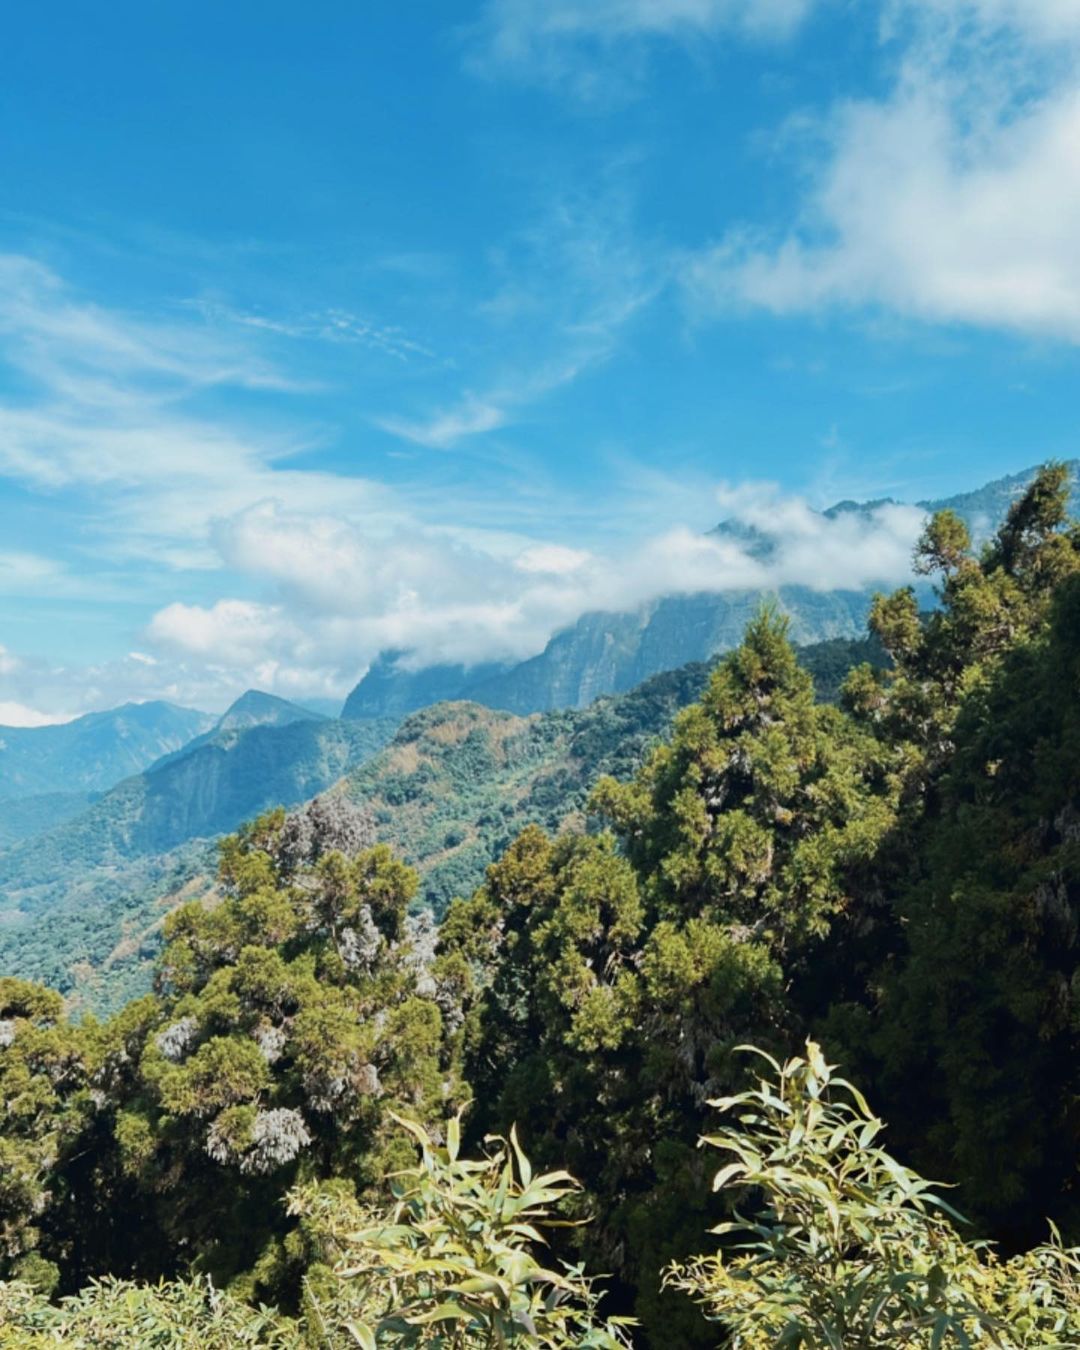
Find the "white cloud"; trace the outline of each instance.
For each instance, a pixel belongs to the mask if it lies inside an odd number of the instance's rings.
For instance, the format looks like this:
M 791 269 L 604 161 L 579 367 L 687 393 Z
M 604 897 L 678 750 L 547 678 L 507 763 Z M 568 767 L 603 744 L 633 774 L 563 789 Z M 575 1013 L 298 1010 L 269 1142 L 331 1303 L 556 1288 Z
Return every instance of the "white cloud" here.
M 344 697 L 378 652 L 389 648 L 409 650 L 411 664 L 523 659 L 539 651 L 553 633 L 589 610 L 629 610 L 669 594 L 805 586 L 822 589 L 891 586 L 910 579 L 910 555 L 924 516 L 917 508 L 886 505 L 864 514 L 820 515 L 799 499 L 761 485 L 718 491 L 714 514 L 740 521 L 744 530 L 710 535 L 680 526 L 589 553 L 550 541 L 474 536 L 467 543 L 446 531 L 415 526 L 371 536 L 343 517 L 309 516 L 266 502 L 220 524 L 215 537 L 233 572 L 269 595 L 260 601 L 232 595 L 206 604 L 175 602 L 158 609 L 146 627 L 140 647 L 121 660 L 84 668 L 58 666 L 0 650 L 0 701 L 24 708 L 23 716 L 83 711 L 151 697 L 219 710 L 246 688 L 256 686 L 289 697 Z
M 591 555 L 585 551 L 558 545 L 532 545 L 514 560 L 514 565 L 518 570 L 528 573 L 538 573 L 554 575 L 566 575 L 579 571 L 590 559 Z
M 15 728 L 32 728 L 60 724 L 72 720 L 75 715 L 55 714 L 44 713 L 26 705 L 11 701 L 0 700 L 0 728 L 10 727 Z
M 154 644 L 227 666 L 255 666 L 265 658 L 268 646 L 281 640 L 286 619 L 278 607 L 234 599 L 222 599 L 210 607 L 174 602 L 156 613 L 148 626 L 147 635 Z
M 1005 28 L 1037 41 L 1055 40 L 1080 35 L 1080 7 L 1075 0 L 892 0 L 886 7 L 886 15 L 893 23 L 904 17 L 929 18 L 939 24 L 946 24 L 954 30 L 964 26 L 986 32 Z
M 465 396 L 458 406 L 438 412 L 426 420 L 411 420 L 406 418 L 387 416 L 376 420 L 376 424 L 385 430 L 408 441 L 431 448 L 444 450 L 455 447 L 462 439 L 496 430 L 506 424 L 508 412 L 491 401 L 470 394 Z
M 283 680 L 297 687 L 306 679 L 342 694 L 381 649 L 408 649 L 412 665 L 524 658 L 540 650 L 553 632 L 589 610 L 627 610 L 669 594 L 802 586 L 825 590 L 894 585 L 909 579 L 911 553 L 924 517 L 919 508 L 887 504 L 865 513 L 840 512 L 830 518 L 767 485 L 717 493 L 717 510 L 754 531 L 706 535 L 680 526 L 602 555 L 540 541 L 508 553 L 502 540 L 494 553 L 424 529 L 367 540 L 341 520 L 305 518 L 272 505 L 259 506 L 223 528 L 219 536 L 233 566 L 255 580 L 272 580 L 279 594 L 273 605 L 230 598 L 208 606 L 172 604 L 153 617 L 146 640 L 177 658 L 208 661 L 235 672 L 254 672 L 280 692 Z
M 470 545 L 445 528 L 431 529 L 414 519 L 403 523 L 369 517 L 351 521 L 340 516 L 307 514 L 286 508 L 278 502 L 264 502 L 217 526 L 214 537 L 228 567 L 260 580 L 273 581 L 286 601 L 307 613 L 349 615 L 372 613 L 388 605 L 409 604 L 414 596 L 424 596 L 429 603 L 451 603 L 463 594 L 482 598 L 493 590 L 492 576 L 504 544 L 498 538 L 493 547 L 478 533 Z
M 683 278 L 695 306 L 716 310 L 749 305 L 784 315 L 833 307 L 880 307 L 917 320 L 991 328 L 1080 342 L 1080 99 L 1076 43 L 1080 38 L 1080 4 L 1056 0 L 906 0 L 891 7 L 904 45 L 894 86 L 887 98 L 846 103 L 834 109 L 824 128 L 825 151 L 796 228 L 775 239 L 744 226 L 689 263 Z

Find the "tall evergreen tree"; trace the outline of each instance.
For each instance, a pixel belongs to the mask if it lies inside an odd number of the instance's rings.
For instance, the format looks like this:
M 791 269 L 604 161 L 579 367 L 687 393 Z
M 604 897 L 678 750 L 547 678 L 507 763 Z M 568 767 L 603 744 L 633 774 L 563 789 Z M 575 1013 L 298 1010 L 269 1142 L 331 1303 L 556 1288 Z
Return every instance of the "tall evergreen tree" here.
M 614 1270 L 638 1292 L 638 1311 L 655 1328 L 670 1328 L 679 1311 L 657 1301 L 656 1274 L 666 1258 L 690 1249 L 712 1206 L 696 1145 L 705 1099 L 730 1089 L 739 1072 L 732 1050 L 749 1036 L 785 1045 L 798 1034 L 802 1016 L 791 987 L 849 901 L 845 873 L 870 852 L 892 819 L 891 783 L 875 740 L 834 708 L 815 705 L 811 678 L 799 667 L 781 616 L 766 611 L 749 628 L 743 645 L 719 665 L 702 700 L 680 715 L 671 742 L 658 748 L 632 783 L 600 782 L 592 806 L 610 833 L 550 840 L 539 829 L 527 831 L 494 867 L 478 896 L 451 911 L 443 930 L 444 970 L 473 967 L 480 989 L 466 1027 L 468 1073 L 487 1124 L 518 1122 L 541 1157 L 561 1157 L 588 1182 L 598 1216 L 587 1237 L 595 1263 Z M 688 1317 L 680 1333 L 693 1345 L 697 1324 Z
M 423 1122 L 439 1122 L 460 1093 L 455 1067 L 446 1056 L 438 989 L 428 970 L 435 949 L 432 926 L 407 915 L 419 878 L 384 846 L 363 847 L 369 832 L 350 808 L 321 805 L 287 816 L 280 810 L 261 817 L 222 844 L 221 883 L 226 896 L 216 905 L 190 904 L 168 916 L 155 994 L 128 1005 L 114 1020 L 81 1032 L 93 1055 L 80 1080 L 76 1059 L 66 1072 L 94 1100 L 79 1151 L 56 1171 L 67 1204 L 42 1241 L 43 1249 L 67 1254 L 66 1266 L 77 1282 L 102 1272 L 147 1278 L 201 1271 L 240 1294 L 290 1301 L 298 1296 L 302 1249 L 282 1201 L 292 1183 L 337 1177 L 361 1194 L 411 1159 L 411 1149 L 388 1115 L 395 1108 Z M 16 1015 L 15 1044 L 28 1047 L 58 1033 Z M 54 1115 L 58 1075 L 46 1072 L 42 1082 Z M 0 1073 L 12 1074 L 12 1056 L 0 1054 Z M 78 1252 L 69 1251 L 73 1232 L 81 1238 Z
M 1080 1213 L 1070 1195 L 1080 1152 L 1076 1120 L 1076 1013 L 1072 982 L 1077 970 L 1077 742 L 1080 528 L 1067 517 L 1069 474 L 1063 466 L 1048 465 L 1014 504 L 996 537 L 976 557 L 962 522 L 946 511 L 931 519 L 918 548 L 917 565 L 938 580 L 939 607 L 922 617 L 909 590 L 878 600 L 871 621 L 895 662 L 890 672 L 856 671 L 845 694 L 858 719 L 893 749 L 903 776 L 902 810 L 872 864 L 873 892 L 864 902 L 879 922 L 873 938 L 854 960 L 872 971 L 861 1004 L 834 1007 L 824 1035 L 888 1104 L 899 1147 L 928 1171 L 960 1179 L 966 1208 L 1009 1242 L 1039 1237 L 1048 1214 L 1075 1229 Z

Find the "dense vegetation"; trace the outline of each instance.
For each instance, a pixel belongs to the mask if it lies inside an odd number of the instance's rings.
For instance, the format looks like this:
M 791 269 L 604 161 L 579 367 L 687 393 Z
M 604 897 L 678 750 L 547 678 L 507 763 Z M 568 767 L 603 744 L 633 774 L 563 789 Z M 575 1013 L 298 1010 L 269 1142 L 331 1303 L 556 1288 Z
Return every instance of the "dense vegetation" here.
M 210 889 L 215 851 L 209 842 L 269 806 L 302 802 L 336 782 L 347 770 L 382 747 L 395 729 L 385 721 L 346 725 L 260 695 L 259 715 L 273 717 L 273 722 L 250 724 L 251 696 L 244 696 L 211 732 L 199 736 L 182 751 L 165 755 L 144 772 L 124 779 L 76 817 L 0 852 L 0 968 L 49 983 L 96 1009 L 116 1010 L 126 998 L 146 991 L 167 902 L 203 877 L 202 890 Z
M 244 695 L 213 730 L 111 790 L 73 820 L 0 853 L 0 969 L 52 985 L 96 1013 L 111 1012 L 149 989 L 166 912 L 182 899 L 214 892 L 215 838 L 273 804 L 295 805 L 347 777 L 342 789 L 372 809 L 378 836 L 421 872 L 423 902 L 440 915 L 454 896 L 471 894 L 492 862 L 528 822 L 553 830 L 582 826 L 588 792 L 600 774 L 630 775 L 657 738 L 667 733 L 676 712 L 698 697 L 708 678 L 709 666 L 692 665 L 653 678 L 625 695 L 600 699 L 588 708 L 521 719 L 474 705 L 442 705 L 411 716 L 399 729 L 389 721 L 344 722 L 329 720 L 265 695 Z M 857 661 L 886 659 L 874 643 L 832 640 L 802 651 L 825 696 L 836 696 L 841 678 Z M 2 813 L 10 823 L 33 814 L 26 803 L 8 803 Z
M 448 827 L 409 796 L 424 759 L 399 738 L 383 798 L 334 796 L 261 816 L 222 844 L 218 902 L 183 906 L 168 917 L 154 991 L 105 1021 L 69 1019 L 56 992 L 18 980 L 0 980 L 0 1276 L 0 1345 L 136 1343 L 212 1345 L 802 1347 L 806 1350 L 1075 1346 L 1080 1339 L 1078 1052 L 1080 1048 L 1080 528 L 1067 520 L 1068 472 L 1050 465 L 1013 505 L 998 534 L 976 554 L 960 517 L 942 511 L 928 524 L 916 561 L 940 592 L 929 614 L 909 589 L 876 600 L 870 624 L 892 661 L 851 672 L 838 707 L 818 700 L 779 615 L 765 610 L 637 769 L 613 758 L 584 808 L 585 776 L 554 781 L 573 807 L 510 838 L 474 894 L 451 904 L 440 927 L 413 907 L 421 881 L 375 834 L 397 809 L 421 831 Z M 459 770 L 461 791 L 500 767 L 471 710 L 457 705 L 442 735 L 453 755 L 424 781 Z M 861 1093 L 836 1075 L 824 1055 L 841 1060 L 890 1120 L 890 1152 Z M 499 780 L 515 802 L 536 791 L 542 774 Z M 921 1171 L 958 1183 L 947 1202 Z M 506 738 L 538 724 L 505 718 Z

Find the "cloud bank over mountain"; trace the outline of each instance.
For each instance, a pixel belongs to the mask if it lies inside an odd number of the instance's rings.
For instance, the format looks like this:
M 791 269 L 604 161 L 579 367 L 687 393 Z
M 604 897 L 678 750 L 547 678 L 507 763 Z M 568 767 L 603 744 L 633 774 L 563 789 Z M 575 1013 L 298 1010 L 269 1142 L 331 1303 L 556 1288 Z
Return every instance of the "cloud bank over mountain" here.
M 224 597 L 206 605 L 173 602 L 155 611 L 144 632 L 144 651 L 81 676 L 90 695 L 107 684 L 115 698 L 164 693 L 177 701 L 217 706 L 251 684 L 292 697 L 343 695 L 381 649 L 407 648 L 414 664 L 522 659 L 538 652 L 553 632 L 592 610 L 627 610 L 664 595 L 802 585 L 821 590 L 895 585 L 909 578 L 911 551 L 924 517 L 920 508 L 893 503 L 829 517 L 765 484 L 716 491 L 716 513 L 753 532 L 754 547 L 735 534 L 704 534 L 683 526 L 642 538 L 609 555 L 555 544 L 495 537 L 489 549 L 422 525 L 378 535 L 341 516 L 308 516 L 267 500 L 215 525 L 211 537 L 231 575 L 245 579 L 263 598 Z M 0 674 L 0 691 L 27 698 L 71 688 L 71 673 L 13 659 Z

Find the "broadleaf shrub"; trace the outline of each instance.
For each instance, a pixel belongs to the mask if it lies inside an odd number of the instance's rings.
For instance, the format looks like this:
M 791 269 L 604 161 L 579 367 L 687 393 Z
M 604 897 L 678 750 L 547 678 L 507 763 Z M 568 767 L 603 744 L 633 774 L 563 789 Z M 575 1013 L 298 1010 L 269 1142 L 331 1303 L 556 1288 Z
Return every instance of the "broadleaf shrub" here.
M 957 1230 L 962 1220 L 931 1183 L 898 1162 L 878 1142 L 884 1127 L 856 1088 L 837 1075 L 811 1040 L 804 1055 L 781 1063 L 757 1050 L 772 1070 L 755 1089 L 711 1103 L 730 1119 L 726 1128 L 700 1141 L 732 1157 L 714 1176 L 714 1189 L 732 1192 L 754 1208 L 712 1230 L 734 1242 L 724 1250 L 668 1269 L 667 1284 L 691 1295 L 728 1334 L 732 1350 L 884 1350 L 888 1347 L 944 1348 L 990 1345 L 1006 1350 L 1065 1350 L 1080 1343 L 1080 1251 L 1065 1249 L 1054 1231 L 1051 1242 L 1003 1264 L 984 1243 L 968 1241 Z

